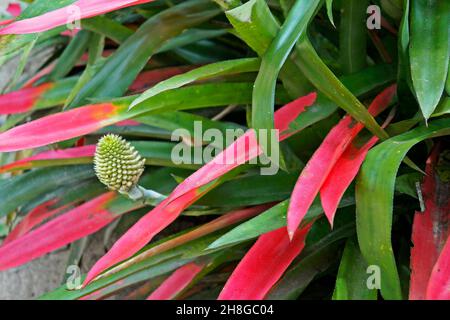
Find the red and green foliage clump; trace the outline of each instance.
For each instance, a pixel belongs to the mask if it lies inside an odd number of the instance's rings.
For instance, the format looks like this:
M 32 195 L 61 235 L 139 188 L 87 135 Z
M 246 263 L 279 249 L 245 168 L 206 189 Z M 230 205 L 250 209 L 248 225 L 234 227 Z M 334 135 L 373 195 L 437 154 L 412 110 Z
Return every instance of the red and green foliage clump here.
M 46 299 L 99 299 L 131 291 L 127 297 L 138 299 L 450 299 L 450 150 L 449 1 L 445 0 L 268 0 L 170 0 L 36 0 L 16 1 L 0 13 L 0 64 L 17 63 L 14 74 L 0 79 L 0 231 L 0 271 L 15 268 L 70 244 L 70 265 L 81 263 L 87 238 L 102 229 L 117 240 L 81 279 L 82 286 L 74 290 L 65 284 L 41 298 Z M 95 149 L 99 139 L 109 133 L 126 149 Z M 173 152 L 181 148 L 188 153 L 184 161 L 175 160 Z M 213 138 L 238 131 L 235 142 Z M 199 126 L 217 134 L 197 136 Z M 107 155 L 94 170 L 94 155 Z M 273 164 L 280 167 L 269 175 L 261 173 Z M 96 178 L 96 170 L 103 183 L 114 181 L 110 191 Z M 135 174 L 127 171 L 123 160 L 137 170 Z M 138 198 L 126 194 L 130 190 L 143 192 Z M 162 196 L 147 202 L 149 195 Z M 273 128 L 277 134 L 269 141 Z

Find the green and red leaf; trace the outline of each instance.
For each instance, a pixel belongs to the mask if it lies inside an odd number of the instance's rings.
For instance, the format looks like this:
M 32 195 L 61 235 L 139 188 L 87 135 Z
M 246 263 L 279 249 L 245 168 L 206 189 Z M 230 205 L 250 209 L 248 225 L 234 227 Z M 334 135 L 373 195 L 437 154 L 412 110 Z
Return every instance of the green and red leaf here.
M 0 247 L 0 270 L 4 270 L 22 265 L 43 255 L 95 232 L 106 226 L 117 218 L 122 214 L 138 208 L 140 205 L 129 200 L 119 197 L 113 192 L 108 192 L 83 204 L 69 211 L 34 230 L 16 239 L 5 244 Z
M 45 151 L 30 157 L 22 159 L 6 165 L 0 167 L 0 174 L 11 171 L 18 170 L 23 170 L 32 168 L 34 163 L 47 160 L 62 160 L 78 158 L 93 158 L 95 151 L 95 145 L 88 145 L 86 146 L 56 150 Z
M 43 32 L 60 26 L 72 23 L 76 20 L 79 20 L 92 17 L 123 8 L 153 1 L 154 0 L 78 0 L 69 5 L 43 14 L 32 18 L 17 21 L 13 22 L 2 29 L 0 29 L 0 35 L 13 34 L 23 34 Z
M 309 161 L 300 176 L 293 191 L 288 212 L 288 233 L 293 234 L 300 224 L 331 171 L 336 163 L 353 140 L 364 127 L 361 123 L 356 122 L 351 116 L 347 115 L 331 130 Z M 396 86 L 394 85 L 387 88 L 375 98 L 369 108 L 369 114 L 376 116 L 387 108 L 392 100 L 396 92 Z M 333 221 L 329 217 L 331 223 Z

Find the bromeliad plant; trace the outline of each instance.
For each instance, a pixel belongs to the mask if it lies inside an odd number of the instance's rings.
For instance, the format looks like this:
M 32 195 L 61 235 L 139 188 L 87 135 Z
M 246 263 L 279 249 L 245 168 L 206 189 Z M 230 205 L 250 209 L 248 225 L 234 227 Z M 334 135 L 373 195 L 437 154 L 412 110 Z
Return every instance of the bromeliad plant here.
M 0 270 L 15 268 L 70 244 L 69 265 L 80 264 L 89 236 L 101 230 L 115 243 L 87 272 L 80 289 L 72 290 L 64 283 L 42 299 L 100 299 L 112 295 L 134 299 L 426 299 L 450 299 L 449 159 L 450 110 L 449 97 L 449 1 L 412 0 L 363 1 L 279 0 L 205 0 L 171 1 L 75 0 L 53 1 L 16 1 L 1 14 L 0 41 L 1 65 L 18 62 L 15 74 L 1 79 L 0 112 L 2 116 L 0 139 L 0 235 L 5 237 L 0 248 Z M 254 160 L 278 147 L 280 171 L 272 175 L 260 175 L 262 163 Z M 200 123 L 203 130 L 212 129 L 223 136 L 230 131 L 244 133 L 227 147 L 205 135 L 192 141 Z M 181 163 L 173 155 L 180 145 L 190 153 Z M 259 129 L 278 129 L 275 142 Z M 175 139 L 172 132 L 184 132 Z M 204 154 L 215 156 L 206 162 Z M 76 16 L 69 8 L 78 8 Z

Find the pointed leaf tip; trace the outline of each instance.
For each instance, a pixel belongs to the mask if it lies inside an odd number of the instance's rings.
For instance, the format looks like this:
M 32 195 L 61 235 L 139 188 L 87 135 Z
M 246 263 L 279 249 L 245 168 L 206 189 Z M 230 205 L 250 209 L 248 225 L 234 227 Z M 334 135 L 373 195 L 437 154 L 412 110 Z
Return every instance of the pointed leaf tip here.
M 81 20 L 99 15 L 123 8 L 153 1 L 154 0 L 78 0 L 67 6 L 43 14 L 32 18 L 15 21 L 0 30 L 0 35 L 13 34 L 25 34 L 43 32 L 54 28 L 72 23 L 77 20 Z
M 219 296 L 218 300 L 262 300 L 267 294 L 272 287 L 280 278 L 292 262 L 301 252 L 305 245 L 306 237 L 311 227 L 311 224 L 303 228 L 296 231 L 291 240 L 284 227 L 265 234 L 260 237 L 247 253 L 238 265 L 228 280 Z
M 287 222 L 288 230 L 291 233 L 297 229 L 333 168 L 352 141 L 363 128 L 362 124 L 354 121 L 351 116 L 347 115 L 330 131 L 322 143 L 310 159 L 300 175 L 292 193 L 291 199 L 288 210 Z M 387 108 L 392 100 L 396 93 L 396 85 L 392 85 L 380 93 L 373 101 L 368 110 L 371 115 L 376 116 Z M 329 210 L 329 220 L 332 221 L 332 210 Z

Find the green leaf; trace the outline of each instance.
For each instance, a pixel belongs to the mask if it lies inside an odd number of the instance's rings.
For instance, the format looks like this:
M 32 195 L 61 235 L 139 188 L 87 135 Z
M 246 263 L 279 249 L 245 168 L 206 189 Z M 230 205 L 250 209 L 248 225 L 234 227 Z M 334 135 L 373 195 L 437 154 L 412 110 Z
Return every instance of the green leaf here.
M 398 192 L 409 195 L 410 196 L 417 199 L 418 198 L 417 183 L 421 183 L 420 182 L 423 178 L 423 174 L 422 174 L 418 172 L 412 172 L 414 173 L 410 173 L 402 175 L 397 177 L 396 181 L 396 185 L 395 187 Z
M 289 197 L 299 173 L 295 172 L 290 174 L 284 172 L 280 172 L 274 176 L 254 175 L 245 176 L 226 182 L 200 199 L 196 204 L 217 207 L 232 207 L 249 206 L 284 200 Z M 235 191 L 240 189 L 240 193 Z
M 84 30 L 79 31 L 66 47 L 61 55 L 58 60 L 54 68 L 51 72 L 46 79 L 52 81 L 58 80 L 63 78 L 69 74 L 69 73 L 79 60 L 86 51 L 89 45 L 89 43 L 92 33 Z
M 357 218 L 357 231 L 360 248 L 363 255 L 369 265 L 375 265 L 381 268 L 381 293 L 385 299 L 402 299 L 400 282 L 391 242 L 391 237 L 394 191 L 396 175 L 401 162 L 408 150 L 421 141 L 434 137 L 450 134 L 450 119 L 441 119 L 430 122 L 428 127 L 422 126 L 392 138 L 379 145 L 370 151 L 357 178 L 356 190 Z
M 411 17 L 411 38 L 410 51 L 411 73 L 416 96 L 425 119 L 429 118 L 435 109 L 439 102 L 445 86 L 449 65 L 450 47 L 449 40 L 450 2 L 445 0 L 412 0 Z
M 435 110 L 435 111 L 432 116 L 432 117 L 436 117 L 448 114 L 450 113 L 450 99 L 449 97 L 445 97 L 437 107 Z
M 55 168 L 47 168 L 34 170 L 18 176 L 0 182 L 0 196 L 2 200 L 0 203 L 0 216 L 6 215 L 34 198 L 45 194 L 59 187 L 62 187 L 94 176 L 94 172 L 92 166 L 81 165 L 79 166 L 66 166 Z
M 356 120 L 362 123 L 370 131 L 375 135 L 383 139 L 389 138 L 384 130 L 380 127 L 376 121 L 369 113 L 366 108 L 342 83 L 331 71 L 320 58 L 312 46 L 308 39 L 303 39 L 297 44 L 296 49 L 297 64 L 304 73 L 307 78 L 326 96 L 349 114 Z
M 3 237 L 7 235 L 9 231 L 9 229 L 5 224 L 1 223 L 0 224 L 0 237 Z
M 336 281 L 335 289 L 333 295 L 333 300 L 377 300 L 377 289 L 369 289 L 367 285 L 367 280 L 370 274 L 367 273 L 367 269 L 368 265 L 362 256 L 357 243 L 356 239 L 350 238 L 347 241 L 341 261 Z
M 39 34 L 31 34 L 9 35 L 0 36 L 0 56 L 1 56 L 13 53 L 32 42 L 39 37 L 39 43 L 57 35 L 66 28 L 61 27 Z M 55 10 L 71 4 L 77 0 L 61 0 L 55 1 L 41 0 L 37 0 L 27 6 L 27 7 L 17 19 L 18 20 L 22 20 L 38 16 L 47 12 Z
M 247 240 L 252 239 L 260 235 L 282 227 L 286 225 L 286 221 L 287 209 L 289 204 L 289 200 L 285 200 L 254 218 L 236 227 L 218 239 L 209 246 L 208 249 L 214 249 L 231 245 Z M 310 221 L 323 213 L 323 211 L 318 197 L 311 206 L 305 219 L 305 221 Z M 355 203 L 353 198 L 348 191 L 348 195 L 344 196 L 340 204 L 341 208 L 353 205 Z
M 340 39 L 339 43 L 340 47 L 340 57 L 342 69 L 345 74 L 350 74 L 363 69 L 366 65 L 367 54 L 366 51 L 367 36 L 366 15 L 367 8 L 369 4 L 369 0 L 349 0 L 345 1 L 342 1 L 340 26 L 339 33 Z
M 180 75 L 175 76 L 167 80 L 160 82 L 142 94 L 130 104 L 130 109 L 142 102 L 162 92 L 178 88 L 193 82 L 201 80 L 205 80 L 214 77 L 239 73 L 253 72 L 258 70 L 260 65 L 259 59 L 255 58 L 245 58 L 247 59 L 242 59 L 223 61 L 207 65 L 185 73 Z
M 327 15 L 330 21 L 335 28 L 335 26 L 333 14 L 333 0 L 326 0 L 326 3 Z
M 93 78 L 86 84 L 73 101 L 70 106 L 79 106 L 87 103 L 89 98 L 103 99 L 106 98 L 118 97 L 124 94 L 139 73 L 145 66 L 149 58 L 169 39 L 180 34 L 186 29 L 206 21 L 220 12 L 216 6 L 205 0 L 192 0 L 172 7 L 152 17 L 146 22 L 131 36 L 125 41 L 113 55 L 108 58 L 106 62 Z
M 16 85 L 19 80 L 23 74 L 26 66 L 29 64 L 30 59 L 30 55 L 36 44 L 38 40 L 38 37 L 37 37 L 27 45 L 24 47 L 23 52 L 20 58 L 19 63 L 17 67 L 13 77 L 8 85 L 6 89 L 7 92 L 11 90 L 12 89 L 17 89 Z
M 271 135 L 270 130 L 274 130 L 274 113 L 275 89 L 278 75 L 282 67 L 295 44 L 300 37 L 305 34 L 308 24 L 315 12 L 321 1 L 319 0 L 313 0 L 309 1 L 297 0 L 275 38 L 267 49 L 262 57 L 261 67 L 255 82 L 253 91 L 252 110 L 252 126 L 257 132 L 259 138 L 266 136 L 258 142 L 265 153 L 269 152 L 271 143 Z M 258 130 L 267 130 L 264 135 Z
M 169 272 L 187 263 L 192 261 L 196 258 L 207 254 L 204 250 L 209 244 L 221 234 L 216 232 L 185 244 L 158 254 L 132 265 L 127 268 L 93 282 L 81 290 L 70 290 L 64 285 L 57 289 L 39 298 L 42 300 L 71 300 L 80 298 L 98 290 L 113 284 L 120 280 L 125 279 L 128 285 L 144 281 Z M 147 250 L 173 237 L 169 237 L 148 246 L 142 250 Z
M 83 29 L 89 30 L 102 35 L 120 44 L 127 40 L 133 33 L 134 31 L 116 21 L 105 16 L 97 16 L 89 19 L 85 19 L 81 22 Z
M 226 16 L 234 28 L 234 32 L 261 57 L 263 56 L 275 38 L 280 28 L 279 24 L 272 14 L 268 5 L 264 0 L 252 0 L 232 10 L 226 11 Z M 279 75 L 286 89 L 293 99 L 305 95 L 310 92 L 312 88 L 308 81 L 302 76 L 300 70 L 290 57 L 284 64 Z

